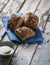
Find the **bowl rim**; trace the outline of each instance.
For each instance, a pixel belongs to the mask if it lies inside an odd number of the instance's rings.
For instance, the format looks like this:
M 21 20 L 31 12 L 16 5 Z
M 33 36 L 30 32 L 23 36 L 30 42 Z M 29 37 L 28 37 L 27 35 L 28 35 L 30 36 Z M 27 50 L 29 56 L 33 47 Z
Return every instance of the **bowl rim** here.
M 12 55 L 14 51 L 10 54 L 0 54 L 1 57 L 8 57 Z M 13 43 L 14 45 L 14 50 L 16 45 L 17 46 L 14 42 L 8 41 L 2 41 L 4 42 L 0 42 L 1 44 L 7 42 L 5 43 L 9 42 L 7 43 Z M 5 45 L 5 46 L 9 46 L 7 45 Z M 3 46 L 4 46 L 4 45 L 3 45 Z

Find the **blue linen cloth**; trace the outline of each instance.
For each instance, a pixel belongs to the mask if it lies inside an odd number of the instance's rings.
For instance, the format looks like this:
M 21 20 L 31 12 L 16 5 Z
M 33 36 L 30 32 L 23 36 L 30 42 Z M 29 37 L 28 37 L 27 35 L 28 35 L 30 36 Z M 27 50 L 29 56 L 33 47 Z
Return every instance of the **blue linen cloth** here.
M 35 44 L 35 43 L 39 44 L 43 43 L 43 37 L 41 32 L 39 28 L 38 28 L 34 31 L 36 32 L 35 36 L 31 36 L 33 37 L 27 39 L 23 41 L 20 40 L 16 34 L 15 36 L 15 34 L 7 24 L 7 22 L 9 18 L 9 16 L 3 16 L 2 19 L 4 25 L 6 30 L 6 32 L 10 40 L 10 41 L 20 43 L 31 43 Z M 22 13 L 20 14 L 19 12 L 19 15 L 22 15 Z

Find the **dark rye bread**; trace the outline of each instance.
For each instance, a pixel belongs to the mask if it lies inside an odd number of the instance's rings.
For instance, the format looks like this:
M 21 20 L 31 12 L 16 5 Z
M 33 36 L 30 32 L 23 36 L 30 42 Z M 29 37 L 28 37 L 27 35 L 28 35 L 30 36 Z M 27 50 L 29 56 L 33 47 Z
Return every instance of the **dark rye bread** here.
M 34 13 L 30 12 L 28 13 L 27 13 L 23 16 L 24 20 L 24 22 L 25 26 L 30 27 L 32 29 L 36 29 L 38 25 L 39 19 Z
M 21 26 L 22 26 L 23 22 L 23 18 L 16 13 L 15 13 L 11 14 L 11 16 L 9 18 L 8 22 L 8 26 L 12 28 L 12 30 L 16 31 L 14 30 L 16 29 Z
M 25 26 L 21 27 L 15 30 L 16 35 L 18 35 L 18 36 L 21 40 L 25 40 L 33 36 L 35 36 L 35 31 L 32 30 L 32 29 Z

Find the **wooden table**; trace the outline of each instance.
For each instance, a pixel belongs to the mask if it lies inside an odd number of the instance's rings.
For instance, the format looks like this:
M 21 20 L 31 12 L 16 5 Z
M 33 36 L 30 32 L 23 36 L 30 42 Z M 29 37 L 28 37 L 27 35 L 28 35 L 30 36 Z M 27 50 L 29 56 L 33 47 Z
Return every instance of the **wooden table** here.
M 32 12 L 36 14 L 39 18 L 39 28 L 42 30 L 40 31 L 44 31 L 42 33 L 44 37 L 44 43 L 42 45 L 34 44 L 15 44 L 17 45 L 17 49 L 15 54 L 12 60 L 10 65 L 50 65 L 50 16 L 48 16 L 48 14 L 50 6 L 50 0 L 7 0 L 3 1 L 5 0 L 0 0 L 0 6 L 1 4 L 0 9 L 0 22 L 2 22 L 2 19 L 1 19 L 3 15 L 8 15 L 12 13 L 13 12 L 18 12 L 16 13 L 22 12 L 24 14 L 27 12 L 31 11 Z M 0 59 L 0 65 L 6 65 L 8 59 L 5 58 L 5 59 L 1 61 Z M 4 34 L 5 33 L 5 29 L 3 25 L 1 29 L 0 27 L 0 36 Z M 7 35 L 7 34 L 3 37 L 2 41 L 10 41 Z

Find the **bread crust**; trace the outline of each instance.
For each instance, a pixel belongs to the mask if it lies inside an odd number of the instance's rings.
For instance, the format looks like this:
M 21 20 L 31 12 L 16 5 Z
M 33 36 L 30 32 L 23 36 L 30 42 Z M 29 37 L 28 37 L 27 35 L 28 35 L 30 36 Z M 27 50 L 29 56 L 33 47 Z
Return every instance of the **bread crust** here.
M 21 27 L 15 30 L 15 32 L 21 40 L 25 40 L 33 36 L 35 36 L 35 31 L 32 30 L 32 29 L 25 26 Z
M 11 15 L 8 21 L 8 25 L 14 30 L 20 27 L 21 25 L 22 27 L 23 22 L 23 18 L 16 13 L 15 13 L 11 14 Z
M 34 13 L 30 12 L 28 13 L 27 13 L 23 16 L 24 18 L 24 22 L 25 26 L 29 27 L 33 29 L 36 29 L 38 25 L 39 19 Z

